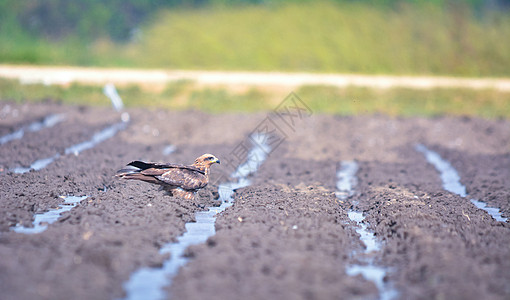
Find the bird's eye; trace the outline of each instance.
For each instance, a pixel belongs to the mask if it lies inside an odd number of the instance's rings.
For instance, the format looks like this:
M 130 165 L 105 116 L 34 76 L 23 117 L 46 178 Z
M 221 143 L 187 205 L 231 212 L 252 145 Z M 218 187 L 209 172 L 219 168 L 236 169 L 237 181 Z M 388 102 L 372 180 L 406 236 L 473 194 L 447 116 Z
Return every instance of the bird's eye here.
M 214 157 L 208 157 L 207 160 L 214 160 Z

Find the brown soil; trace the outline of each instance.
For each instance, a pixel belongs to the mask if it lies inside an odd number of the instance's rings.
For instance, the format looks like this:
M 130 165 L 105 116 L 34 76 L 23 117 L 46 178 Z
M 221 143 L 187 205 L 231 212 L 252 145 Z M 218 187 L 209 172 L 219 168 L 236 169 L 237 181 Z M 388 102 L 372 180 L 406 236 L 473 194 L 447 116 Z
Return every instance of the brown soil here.
M 500 208 L 504 217 L 510 217 L 510 121 L 491 121 L 473 118 L 400 119 L 381 116 L 342 117 L 321 115 L 296 120 L 295 126 L 284 129 L 287 137 L 269 156 L 258 172 L 250 177 L 253 184 L 236 192 L 234 205 L 218 216 L 215 235 L 204 244 L 191 247 L 186 254 L 193 259 L 177 274 L 167 293 L 176 299 L 377 299 L 377 287 L 360 276 L 352 277 L 345 274 L 345 267 L 357 262 L 352 253 L 364 249 L 354 225 L 346 215 L 352 204 L 335 198 L 336 172 L 341 161 L 354 159 L 359 163 L 358 182 L 351 200 L 357 200 L 369 227 L 382 243 L 382 250 L 372 254 L 374 262 L 389 269 L 386 280 L 398 290 L 400 299 L 510 299 L 510 224 L 496 221 L 470 203 L 471 197 Z M 0 146 L 0 282 L 0 299 L 114 299 L 124 296 L 122 285 L 134 270 L 144 266 L 159 266 L 166 257 L 159 254 L 158 249 L 183 233 L 185 223 L 194 220 L 194 212 L 217 204 L 217 186 L 231 170 L 225 162 L 233 162 L 233 152 L 266 117 L 266 113 L 209 115 L 199 112 L 179 112 L 130 109 L 131 121 L 126 130 L 78 155 L 64 155 L 42 170 L 17 175 L 8 170 L 14 167 L 30 165 L 34 160 L 60 153 L 67 147 L 88 139 L 97 131 L 120 120 L 119 115 L 110 109 L 64 106 L 47 102 L 42 105 L 9 103 L 11 111 L 0 115 L 0 135 L 4 135 L 51 113 L 65 113 L 67 121 Z M 212 167 L 211 184 L 193 201 L 176 200 L 147 183 L 119 180 L 113 177 L 116 170 L 134 159 L 187 163 L 207 151 L 222 159 L 222 165 Z M 438 172 L 413 147 L 419 142 L 437 152 L 457 169 L 469 195 L 464 198 L 443 190 Z M 29 235 L 12 232 L 8 229 L 17 224 L 30 226 L 34 215 L 62 204 L 61 195 L 90 196 L 40 234 Z M 165 157 L 162 150 L 170 143 L 178 150 Z

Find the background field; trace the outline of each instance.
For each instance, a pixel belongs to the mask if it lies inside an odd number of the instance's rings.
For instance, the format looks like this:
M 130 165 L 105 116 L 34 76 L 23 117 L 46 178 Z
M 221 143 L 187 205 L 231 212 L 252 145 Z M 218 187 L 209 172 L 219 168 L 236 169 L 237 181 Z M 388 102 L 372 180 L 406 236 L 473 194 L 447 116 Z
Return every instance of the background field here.
M 418 0 L 352 1 L 345 0 L 297 1 L 96 1 L 33 0 L 29 1 L 0 0 L 0 63 L 10 64 L 63 65 L 138 68 L 218 70 L 273 71 L 407 75 L 431 75 L 471 77 L 505 77 L 510 75 L 510 5 L 508 1 L 469 0 L 445 0 L 423 1 Z M 418 90 L 398 88 L 386 90 L 351 87 L 341 89 L 329 86 L 302 86 L 294 91 L 307 100 L 315 111 L 333 114 L 364 114 L 379 113 L 408 116 L 464 115 L 497 118 L 510 116 L 509 93 L 491 90 L 447 89 Z M 234 111 L 249 112 L 271 109 L 291 91 L 259 88 L 230 89 L 223 87 L 201 87 L 193 82 L 184 81 L 157 88 L 141 87 L 137 85 L 120 87 L 119 91 L 128 106 L 145 106 L 175 109 L 199 109 L 209 112 Z M 4 100 L 18 101 L 56 99 L 69 103 L 107 105 L 100 87 L 79 85 L 65 86 L 25 85 L 0 79 L 0 97 Z
M 331 86 L 301 86 L 293 91 L 316 113 L 352 115 L 381 113 L 392 116 L 439 116 L 444 115 L 467 116 L 478 116 L 490 119 L 510 117 L 510 93 L 488 89 L 476 90 L 457 88 L 438 88 L 427 90 L 419 90 L 408 88 L 393 88 L 384 90 L 359 87 L 340 88 Z M 137 85 L 117 86 L 118 91 L 127 107 L 149 107 L 155 109 L 185 110 L 196 109 L 212 113 L 229 112 L 251 112 L 273 110 L 291 91 L 287 89 L 270 89 L 258 87 L 247 87 L 238 90 L 222 87 L 202 87 L 191 81 L 178 81 L 159 88 L 144 88 Z M 64 103 L 73 104 L 101 106 L 110 106 L 109 100 L 104 95 L 102 86 L 75 84 L 68 86 L 50 86 L 42 84 L 34 84 L 24 85 L 14 80 L 0 79 L 0 99 L 21 103 L 26 101 L 37 102 L 48 100 L 56 100 Z
M 26 1 L 2 0 L 0 6 L 0 63 L 56 64 L 193 69 L 268 70 L 386 74 L 436 74 L 466 76 L 510 76 L 510 21 L 507 1 L 468 1 L 446 0 L 424 1 L 346 1 L 168 1 L 89 1 L 85 3 L 64 0 Z

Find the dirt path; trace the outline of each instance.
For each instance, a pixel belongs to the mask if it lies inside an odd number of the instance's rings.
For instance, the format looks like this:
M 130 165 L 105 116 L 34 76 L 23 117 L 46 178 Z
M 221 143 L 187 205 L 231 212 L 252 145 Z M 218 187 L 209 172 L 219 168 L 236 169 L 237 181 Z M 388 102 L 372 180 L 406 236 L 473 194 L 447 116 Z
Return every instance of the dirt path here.
M 496 221 L 469 201 L 474 197 L 502 210 L 504 217 L 510 217 L 510 141 L 508 120 L 490 121 L 474 118 L 391 118 L 383 116 L 346 117 L 315 115 L 293 119 L 291 127 L 278 123 L 285 138 L 272 141 L 274 149 L 251 179 L 251 186 L 236 191 L 234 204 L 217 217 L 215 235 L 204 244 L 190 247 L 185 253 L 191 259 L 164 290 L 174 299 L 376 299 L 380 296 L 376 285 L 360 275 L 349 276 L 345 269 L 365 258 L 387 269 L 385 281 L 396 289 L 400 299 L 510 299 L 510 224 Z M 263 129 L 268 115 L 264 113 L 245 115 L 232 114 L 212 115 L 196 112 L 129 110 L 131 120 L 126 129 L 79 155 L 65 154 L 42 170 L 19 174 L 8 171 L 14 166 L 24 165 L 86 139 L 102 128 L 119 121 L 121 116 L 109 109 L 75 107 L 48 103 L 43 106 L 10 104 L 10 113 L 2 115 L 0 133 L 4 135 L 51 113 L 66 114 L 64 122 L 1 145 L 0 202 L 0 299 L 117 299 L 126 295 L 122 286 L 139 267 L 159 267 L 167 256 L 158 254 L 161 246 L 174 240 L 185 231 L 185 222 L 194 221 L 194 212 L 217 205 L 217 186 L 232 172 L 228 163 L 237 164 L 236 156 L 245 157 L 242 147 L 252 132 Z M 115 171 L 131 160 L 141 159 L 187 163 L 206 151 L 221 157 L 222 164 L 212 170 L 211 183 L 195 201 L 177 201 L 145 183 L 125 182 L 112 178 Z M 56 207 L 63 202 L 61 195 L 90 196 L 41 233 L 30 235 L 12 232 L 9 228 L 18 224 L 30 226 L 34 215 Z M 469 197 L 463 197 L 444 190 L 439 173 L 415 147 L 418 142 L 438 153 L 457 170 Z M 345 201 L 335 196 L 339 163 L 353 159 L 359 166 L 354 194 Z M 363 253 L 364 246 L 354 224 L 347 215 L 354 202 L 366 218 L 364 223 L 381 243 L 381 251 Z M 171 144 L 177 149 L 167 156 L 162 151 Z
M 163 85 L 173 81 L 184 80 L 191 80 L 200 85 L 218 86 L 216 85 L 237 87 L 241 86 L 280 87 L 293 88 L 305 85 L 327 85 L 340 87 L 357 86 L 383 89 L 387 88 L 400 87 L 420 89 L 443 88 L 492 89 L 510 92 L 510 79 L 504 78 L 466 78 L 444 77 L 410 76 L 363 75 L 341 74 L 285 73 L 279 72 L 192 71 L 172 70 L 114 69 L 71 67 L 29 66 L 0 65 L 0 77 L 17 79 L 24 83 L 67 84 L 74 82 L 93 84 L 103 84 L 107 83 L 126 84 Z

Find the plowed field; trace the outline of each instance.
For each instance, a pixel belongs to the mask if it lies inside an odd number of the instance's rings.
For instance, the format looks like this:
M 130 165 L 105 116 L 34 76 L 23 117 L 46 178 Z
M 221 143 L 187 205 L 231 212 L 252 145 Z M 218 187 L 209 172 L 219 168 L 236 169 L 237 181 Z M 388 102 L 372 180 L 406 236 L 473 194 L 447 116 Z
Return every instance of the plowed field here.
M 39 104 L 4 104 L 0 104 L 0 138 L 24 128 L 23 136 L 0 144 L 0 299 L 115 299 L 127 297 L 123 284 L 141 267 L 160 267 L 169 255 L 159 253 L 160 248 L 185 233 L 185 223 L 195 221 L 195 212 L 218 205 L 218 184 L 236 179 L 229 176 L 246 157 L 246 145 L 252 147 L 250 135 L 258 130 L 271 134 L 271 151 L 256 172 L 247 177 L 252 184 L 235 192 L 233 205 L 217 216 L 214 235 L 205 243 L 189 247 L 184 254 L 191 259 L 176 274 L 171 284 L 164 288 L 164 297 L 178 299 L 510 299 L 510 223 L 495 219 L 469 201 L 474 198 L 501 212 L 503 217 L 510 217 L 510 121 L 455 117 L 423 118 L 394 118 L 378 115 L 347 117 L 311 114 L 304 110 L 277 117 L 274 112 L 251 114 L 210 114 L 194 111 L 183 112 L 129 109 L 130 121 L 122 123 L 120 114 L 109 108 L 66 106 L 50 102 Z M 214 153 L 223 163 L 213 166 L 210 184 L 191 201 L 174 199 L 148 183 L 120 180 L 114 177 L 116 171 L 132 160 L 190 163 L 202 153 Z M 415 147 L 419 143 L 437 154 L 459 173 L 459 182 L 466 188 L 466 196 L 446 191 L 440 173 Z M 88 196 L 40 233 L 26 234 L 13 229 L 32 226 L 36 216 L 60 207 L 68 195 Z M 384 269 L 384 287 L 393 291 L 390 296 L 365 276 L 348 273 L 350 266 L 367 264 Z M 342 162 L 356 161 L 355 183 L 347 196 L 339 198 L 338 175 Z M 381 248 L 368 252 L 358 230 L 363 224 Z M 54 114 L 62 116 L 61 122 L 32 131 L 30 126 Z M 351 210 L 361 212 L 365 219 L 358 224 L 348 217 Z M 108 136 L 100 138 L 100 132 L 116 124 L 123 124 Z M 70 151 L 71 147 L 89 141 L 96 142 L 80 151 Z M 51 157 L 49 164 L 34 166 L 34 162 Z M 28 172 L 14 172 L 23 166 Z M 165 151 L 170 144 L 176 151 Z

